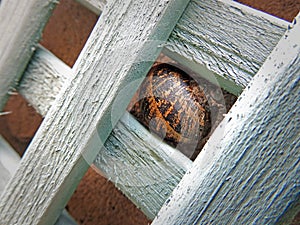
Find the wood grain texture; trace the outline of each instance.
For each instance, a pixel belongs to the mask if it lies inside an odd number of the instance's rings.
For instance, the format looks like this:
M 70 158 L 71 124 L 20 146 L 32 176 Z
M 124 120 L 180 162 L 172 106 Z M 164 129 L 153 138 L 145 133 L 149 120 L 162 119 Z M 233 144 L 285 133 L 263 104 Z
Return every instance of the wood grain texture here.
M 171 35 L 165 47 L 164 52 L 169 56 L 188 68 L 192 68 L 202 76 L 216 76 L 216 82 L 225 89 L 234 94 L 240 94 L 242 90 L 256 73 L 281 38 L 288 26 L 288 22 L 282 20 L 233 1 L 225 0 L 191 0 L 182 17 L 181 17 Z M 98 4 L 101 2 L 97 0 Z
M 20 162 L 20 157 L 9 144 L 10 143 L 7 143 L 5 139 L 0 135 L 0 195 L 4 190 L 4 189 L 10 178 L 15 172 L 18 166 L 19 160 Z
M 107 3 L 107 0 L 75 0 L 77 1 L 93 12 L 98 15 L 101 13 L 104 8 L 106 3 Z
M 239 86 L 244 88 L 260 67 L 284 33 L 287 27 L 287 23 L 274 17 L 272 17 L 249 8 L 232 1 L 208 0 L 193 0 L 189 4 L 183 15 L 176 26 L 166 45 L 167 51 L 171 57 L 177 59 L 179 55 L 187 59 L 186 66 L 190 67 L 190 64 L 197 63 L 203 65 L 214 73 Z M 234 85 L 223 84 L 222 79 L 217 78 L 222 86 L 230 92 Z
M 6 142 L 4 138 L 0 135 L 0 194 L 4 191 L 5 186 L 9 181 L 11 177 L 16 171 L 20 162 L 20 157 L 10 145 Z M 65 209 L 63 211 L 59 218 L 56 222 L 55 225 L 75 225 L 77 224 L 74 220 L 68 213 Z
M 191 163 L 189 159 L 183 156 L 178 152 L 157 139 L 142 126 L 131 116 L 126 112 L 121 121 L 117 123 L 113 131 L 106 142 L 104 143 L 104 147 L 97 156 L 94 165 L 107 177 L 114 182 L 116 186 L 134 202 L 149 218 L 153 219 L 168 196 L 176 186 Z M 72 77 L 71 72 L 65 64 L 43 48 L 39 48 L 36 52 L 27 69 L 21 82 L 19 91 L 44 117 L 53 103 L 61 88 L 68 79 L 63 73 L 64 71 L 69 73 L 69 79 Z
M 100 170 L 105 171 L 106 176 L 113 180 L 118 188 L 124 193 L 150 218 L 154 217 L 167 197 L 179 181 L 183 174 L 186 168 L 177 159 L 177 161 L 168 155 L 164 154 L 161 149 L 151 149 L 148 147 L 153 145 L 153 139 L 144 137 L 150 134 L 143 130 L 143 127 L 139 128 L 133 121 L 129 122 L 123 122 L 129 120 L 125 120 L 117 124 L 106 143 L 105 141 L 105 147 L 97 157 L 95 164 Z M 58 90 L 62 87 L 65 80 L 65 74 L 69 73 L 67 66 L 51 54 L 46 52 L 45 49 L 39 48 L 32 60 L 21 83 L 21 92 L 42 115 L 45 115 L 50 106 L 56 97 Z M 142 160 L 145 164 L 145 170 L 137 170 L 132 166 L 137 164 L 141 166 L 139 161 L 134 159 L 133 154 L 137 159 L 144 158 L 148 158 L 150 162 Z M 156 185 L 145 185 L 145 182 L 150 183 L 149 180 L 154 179 L 157 175 L 161 176 L 160 182 Z M 129 168 L 126 173 L 122 173 L 122 169 L 126 162 Z M 121 152 L 116 157 L 115 151 L 115 147 Z M 110 162 L 114 162 L 119 166 L 114 167 Z M 161 164 L 162 159 L 169 163 Z M 251 15 L 258 20 L 256 14 Z M 143 185 L 135 185 L 140 182 Z M 127 138 L 122 137 L 125 133 Z M 155 151 L 156 157 L 152 156 Z M 162 144 L 158 146 L 165 148 Z M 165 182 L 161 182 L 165 177 Z M 169 164 L 173 165 L 170 169 Z M 139 132 L 139 135 L 134 134 Z M 142 138 L 141 134 L 145 135 Z M 60 72 L 62 77 L 60 79 Z M 126 183 L 131 185 L 124 185 Z M 270 20 L 275 18 L 271 17 Z
M 191 165 L 191 161 L 176 150 L 165 144 L 142 126 L 131 116 L 125 112 L 121 119 L 114 128 L 108 139 L 104 144 L 104 147 L 97 156 L 94 165 L 100 173 L 104 173 L 106 177 L 113 181 L 118 188 L 132 201 L 141 209 L 148 218 L 153 219 L 163 204 L 165 200 L 176 186 L 187 169 Z M 45 49 L 39 46 L 28 67 L 20 83 L 19 91 L 38 112 L 45 117 L 59 92 L 73 76 L 73 71 L 61 61 Z
M 12 91 L 17 84 L 19 79 L 22 75 L 24 70 L 32 55 L 41 36 L 43 28 L 51 14 L 52 10 L 57 2 L 56 0 L 50 0 L 46 1 L 40 0 L 31 0 L 27 1 L 2 1 L 0 9 L 0 29 L 1 33 L 0 40 L 0 49 L 1 53 L 0 58 L 0 110 L 2 110 L 7 100 L 10 91 Z
M 32 105 L 41 115 L 45 116 L 55 99 L 63 88 L 62 87 L 67 84 L 67 81 L 73 79 L 73 73 L 70 67 L 65 64 L 50 52 L 41 46 L 38 46 L 36 50 L 25 71 L 19 86 L 18 90 Z
M 51 108 L 21 161 L 20 167 L 0 199 L 0 221 L 4 224 L 51 224 L 55 221 L 86 171 L 111 131 L 118 119 L 124 112 L 134 92 L 125 97 L 124 101 L 119 104 L 117 109 L 118 113 L 114 115 L 115 122 L 111 118 L 111 112 L 113 103 L 116 97 L 125 85 L 136 79 L 144 77 L 161 50 L 161 46 L 167 39 L 187 4 L 189 1 L 161 0 L 144 1 L 122 0 L 109 2 L 96 25 L 75 66 L 75 77 L 60 94 Z
M 190 168 L 192 161 L 190 160 L 177 150 L 171 147 L 160 140 L 152 133 L 147 130 L 137 121 L 129 113 L 125 113 L 121 120 L 115 127 L 113 131 L 105 143 L 103 148 L 97 156 L 94 165 L 110 180 L 133 202 L 140 208 L 149 219 L 154 219 L 160 208 L 176 186 L 188 168 Z
M 294 207 L 299 205 L 300 182 L 299 175 L 300 168 L 299 135 L 300 123 L 299 119 L 300 111 L 298 104 L 300 100 L 299 94 L 300 62 L 300 23 L 289 26 L 291 27 L 280 41 L 257 74 L 239 98 L 237 102 L 214 133 L 194 163 L 192 167 L 186 174 L 165 204 L 154 221 L 153 225 L 160 224 L 274 224 L 278 222 L 289 223 L 297 211 Z M 291 217 L 285 217 L 286 213 Z

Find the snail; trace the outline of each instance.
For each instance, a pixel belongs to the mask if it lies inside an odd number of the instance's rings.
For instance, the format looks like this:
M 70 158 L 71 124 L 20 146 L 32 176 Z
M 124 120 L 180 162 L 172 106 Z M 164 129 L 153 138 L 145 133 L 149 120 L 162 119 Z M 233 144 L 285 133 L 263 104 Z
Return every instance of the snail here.
M 182 70 L 172 65 L 164 63 L 153 66 L 132 99 L 129 105 L 128 110 L 139 122 L 152 132 L 170 145 L 174 147 L 193 160 L 203 146 L 211 129 L 210 111 L 208 101 L 204 91 L 195 80 Z

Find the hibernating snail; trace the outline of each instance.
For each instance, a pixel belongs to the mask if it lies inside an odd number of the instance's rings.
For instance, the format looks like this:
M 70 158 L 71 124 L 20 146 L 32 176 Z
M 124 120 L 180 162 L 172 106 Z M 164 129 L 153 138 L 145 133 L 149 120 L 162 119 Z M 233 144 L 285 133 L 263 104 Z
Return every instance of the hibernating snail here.
M 211 122 L 209 105 L 204 91 L 195 80 L 182 70 L 174 66 L 163 63 L 155 66 L 151 69 L 132 100 L 129 109 L 130 113 L 136 117 L 138 121 L 173 147 L 175 147 L 190 158 L 195 158 L 196 154 L 200 151 L 206 138 L 210 131 L 211 127 Z

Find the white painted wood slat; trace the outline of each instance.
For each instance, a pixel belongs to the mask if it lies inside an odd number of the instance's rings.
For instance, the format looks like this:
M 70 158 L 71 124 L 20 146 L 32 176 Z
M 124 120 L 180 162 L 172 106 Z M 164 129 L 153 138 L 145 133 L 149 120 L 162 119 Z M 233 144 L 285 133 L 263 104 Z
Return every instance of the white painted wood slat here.
M 158 149 L 149 147 L 153 144 L 152 138 L 145 138 L 148 132 L 142 131 L 143 127 L 138 128 L 134 121 L 130 117 L 126 117 L 122 122 L 118 123 L 109 138 L 109 141 L 105 143 L 105 148 L 98 156 L 95 164 L 100 170 L 105 171 L 106 176 L 116 182 L 116 186 L 122 190 L 137 206 L 141 208 L 146 215 L 150 218 L 154 217 L 167 197 L 176 185 L 182 176 L 189 160 L 185 159 L 186 163 L 181 163 L 171 156 L 164 154 L 160 148 L 164 148 L 168 152 L 166 147 L 160 144 Z M 32 60 L 21 83 L 20 91 L 33 105 L 44 116 L 55 98 L 58 90 L 62 87 L 65 79 L 63 74 L 69 73 L 67 66 L 62 63 L 51 54 L 46 52 L 45 49 L 38 49 L 36 55 Z M 258 21 L 263 28 L 265 23 L 270 24 L 272 20 L 279 23 L 277 19 L 263 15 L 260 16 L 259 13 L 248 13 L 247 15 L 251 21 Z M 137 160 L 132 160 L 134 154 L 138 160 L 139 157 L 148 158 L 149 161 L 144 161 L 144 165 L 145 170 L 135 170 L 133 165 L 137 165 L 141 166 Z M 144 180 L 154 179 L 154 174 L 161 179 L 154 185 L 145 185 Z M 126 173 L 121 173 L 126 160 L 129 169 Z M 270 33 L 274 28 L 279 36 L 280 31 L 276 31 L 277 26 L 267 26 L 270 30 L 266 31 Z M 193 2 L 185 12 L 195 11 L 195 9 L 191 10 L 190 7 L 195 7 Z M 267 58 L 268 51 L 263 51 L 261 57 Z M 246 39 L 246 34 L 242 32 L 241 37 L 242 40 Z M 112 164 L 106 162 L 115 162 L 117 166 L 112 169 Z M 233 14 L 237 20 L 242 16 Z M 120 153 L 115 155 L 115 146 Z M 126 132 L 127 138 L 121 138 Z M 61 71 L 63 78 L 59 79 Z M 163 165 L 161 161 L 169 162 Z M 143 183 L 143 185 L 136 185 L 136 183 Z M 157 157 L 152 156 L 154 151 Z M 252 10 L 242 9 L 247 12 Z M 141 138 L 141 134 L 146 135 Z M 231 8 L 227 5 L 226 9 Z M 55 67 L 62 68 L 57 70 Z M 262 37 L 258 36 L 257 40 Z M 238 7 L 242 7 L 239 3 Z M 248 53 L 251 54 L 251 49 Z M 220 57 L 215 60 L 220 60 Z M 123 157 L 120 157 L 121 153 Z M 140 132 L 135 131 L 140 130 Z
M 20 157 L 14 150 L 5 140 L 0 134 L 0 194 L 2 193 L 11 176 L 14 174 L 17 168 L 18 164 L 20 160 Z
M 154 221 L 152 225 L 163 224 L 274 224 L 278 222 L 284 224 L 290 224 L 292 218 L 300 209 L 295 207 L 299 205 L 300 181 L 299 173 L 300 169 L 299 161 L 300 157 L 299 133 L 300 125 L 299 117 L 300 87 L 300 33 L 299 14 L 292 29 L 288 30 L 241 96 L 230 112 L 219 126 L 194 163 L 192 167 L 186 174 L 165 204 Z
M 240 87 L 244 88 L 256 73 L 284 33 L 288 26 L 287 22 L 250 8 L 233 1 L 223 0 L 193 0 L 189 4 L 183 15 L 174 29 L 170 37 L 166 46 L 166 51 L 169 56 L 181 61 L 190 68 L 194 67 L 196 63 L 204 66 L 217 75 L 217 79 L 222 87 L 235 94 L 240 94 L 241 89 Z M 188 60 L 181 60 L 183 58 Z
M 165 47 L 164 51 L 167 55 L 180 62 L 187 67 L 202 72 L 204 76 L 211 76 L 212 72 L 216 75 L 217 80 L 223 88 L 237 95 L 241 93 L 242 90 L 256 73 L 281 38 L 288 26 L 288 22 L 230 0 L 192 0 L 189 4 L 173 31 Z M 83 0 L 83 2 L 91 2 L 96 7 L 96 1 L 99 5 L 101 0 Z
M 115 126 L 107 141 L 104 143 L 104 147 L 97 156 L 94 165 L 97 169 L 108 178 L 142 210 L 148 218 L 153 219 L 169 195 L 176 186 L 187 169 L 192 163 L 188 158 L 162 142 L 156 138 L 150 133 L 131 116 L 125 113 L 120 121 Z M 65 64 L 44 48 L 39 47 L 29 64 L 21 82 L 18 90 L 41 115 L 45 116 L 53 103 L 59 91 L 73 76 L 73 71 Z
M 41 46 L 39 44 L 24 73 L 19 85 L 18 90 L 37 111 L 39 113 L 43 116 L 45 116 L 61 90 L 63 86 L 67 84 L 70 80 L 74 78 L 72 69 L 64 63 L 50 52 Z
M 133 202 L 138 206 L 149 219 L 154 219 L 159 210 L 167 198 L 171 193 L 187 170 L 192 165 L 192 161 L 175 149 L 164 143 L 147 130 L 128 113 L 125 113 L 113 130 L 111 134 L 104 144 L 104 148 L 100 151 L 94 163 L 95 167 L 110 180 Z
M 161 51 L 161 46 L 167 39 L 187 4 L 189 1 L 161 0 L 141 1 L 121 0 L 108 3 L 104 10 L 75 66 L 76 76 L 63 90 L 48 113 L 23 158 L 20 167 L 0 199 L 0 221 L 5 224 L 38 224 L 42 222 L 46 224 L 53 223 L 56 219 L 88 167 L 95 157 L 99 149 L 112 130 L 116 122 L 111 119 L 112 105 L 117 95 L 125 85 L 136 79 L 145 76 L 151 65 Z M 134 92 L 132 91 L 131 96 L 127 96 L 118 106 L 119 113 L 114 115 L 116 120 L 122 115 Z
M 7 100 L 9 92 L 13 90 L 22 74 L 35 49 L 37 44 L 40 39 L 43 28 L 51 14 L 52 10 L 57 2 L 57 0 L 48 1 L 38 0 L 29 0 L 23 1 L 2 1 L 0 8 L 0 52 L 1 50 L 0 59 L 0 112 Z
M 153 218 L 168 195 L 176 185 L 190 162 L 185 159 L 178 160 L 163 154 L 159 149 L 155 152 L 160 158 L 151 156 L 151 151 L 153 155 L 153 149 L 150 148 L 152 139 L 148 139 L 145 143 L 137 142 L 142 138 L 137 138 L 138 136 L 133 135 L 136 131 L 136 126 L 131 126 L 135 122 L 124 118 L 122 122 L 118 123 L 115 129 L 119 132 L 114 132 L 110 135 L 109 140 L 110 146 L 106 143 L 106 150 L 104 150 L 97 156 L 96 166 L 106 172 L 107 176 L 111 178 L 121 190 L 141 208 L 149 218 Z M 38 48 L 36 55 L 32 59 L 25 76 L 21 83 L 20 91 L 34 106 L 44 116 L 52 103 L 67 77 L 71 72 L 69 68 L 44 49 Z M 142 155 L 143 158 L 148 158 L 147 166 L 143 165 L 146 171 L 141 170 L 133 176 L 129 177 L 131 170 L 126 171 L 128 174 L 120 172 L 127 159 L 131 166 L 139 162 L 137 160 L 131 161 L 128 157 L 133 156 L 130 154 L 139 154 L 136 156 Z M 120 151 L 128 148 L 131 153 L 124 152 L 122 158 L 115 154 L 115 146 L 125 146 L 131 143 L 136 143 L 136 146 L 140 145 L 138 149 L 131 146 L 123 147 Z M 154 175 L 153 174 L 161 175 L 161 180 L 154 185 L 146 185 L 144 179 L 138 180 L 143 177 L 146 179 Z M 110 160 L 115 162 L 119 166 L 115 173 L 111 170 L 111 166 L 104 162 L 110 162 Z M 132 130 L 127 134 L 132 137 L 127 142 L 123 137 L 123 141 L 118 137 L 123 135 L 125 130 Z M 281 23 L 272 17 L 268 20 L 255 18 L 250 20 L 256 20 L 262 22 L 267 21 L 267 24 L 273 23 L 269 21 L 273 21 Z M 279 36 L 279 30 L 283 27 L 284 22 L 279 26 L 269 26 L 270 30 L 275 30 Z M 130 185 L 125 185 L 131 178 L 135 178 Z M 257 13 L 251 14 L 251 12 L 248 16 L 258 17 Z M 135 182 L 140 182 L 144 185 L 136 185 Z M 142 154 L 135 150 L 140 149 Z M 161 161 L 166 161 L 166 164 L 162 164 Z M 180 163 L 182 160 L 187 163 Z M 163 149 L 168 147 L 161 146 Z M 276 31 L 277 27 L 281 28 Z M 165 178 L 165 182 L 161 182 Z M 242 9 L 247 12 L 247 9 Z M 264 18 L 267 16 L 260 16 Z M 264 51 L 262 54 L 266 54 Z
M 9 181 L 11 177 L 16 171 L 20 162 L 20 157 L 10 145 L 6 142 L 4 138 L 0 135 L 0 195 L 4 190 L 5 186 Z M 70 216 L 66 210 L 63 210 L 63 211 L 59 218 L 56 222 L 55 225 L 75 225 L 77 224 L 74 219 Z
M 107 0 L 75 0 L 77 1 L 93 12 L 98 15 L 103 11 L 104 7 L 107 2 Z

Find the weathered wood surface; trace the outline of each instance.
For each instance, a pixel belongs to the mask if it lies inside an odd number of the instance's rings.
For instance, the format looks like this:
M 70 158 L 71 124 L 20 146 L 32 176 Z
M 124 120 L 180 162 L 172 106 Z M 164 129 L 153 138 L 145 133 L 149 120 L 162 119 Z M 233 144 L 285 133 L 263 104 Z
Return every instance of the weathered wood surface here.
M 130 117 L 117 124 L 109 139 L 105 144 L 105 149 L 98 155 L 95 164 L 100 170 L 105 171 L 106 176 L 116 183 L 116 186 L 122 190 L 149 218 L 153 218 L 156 214 L 167 197 L 179 181 L 186 169 L 186 165 L 191 162 L 186 159 L 181 159 L 187 163 L 181 163 L 170 155 L 165 155 L 161 149 L 150 149 L 154 141 L 150 138 L 141 137 L 141 134 L 148 136 L 147 132 L 137 126 Z M 64 74 L 69 74 L 67 66 L 44 49 L 40 47 L 28 67 L 20 86 L 20 91 L 41 114 L 45 115 L 50 106 L 56 97 L 59 90 L 67 78 Z M 251 11 L 247 14 L 251 21 L 258 21 L 263 28 L 265 21 L 270 25 L 272 20 L 279 23 L 277 19 L 263 15 Z M 142 165 L 132 156 L 137 156 L 136 159 L 146 158 L 150 161 L 143 161 L 145 170 L 137 170 L 133 165 Z M 143 180 L 148 181 L 158 175 L 160 177 L 158 182 L 154 185 L 145 186 Z M 128 170 L 123 173 L 122 171 L 124 163 L 128 163 Z M 266 32 L 270 33 L 272 29 L 279 28 L 276 26 L 267 26 L 271 29 Z M 246 40 L 246 33 L 241 33 L 242 40 Z M 129 136 L 127 139 L 121 136 L 125 133 Z M 242 5 L 237 5 L 247 12 L 250 10 L 244 9 Z M 119 152 L 116 156 L 115 149 L 116 145 Z M 117 166 L 113 167 L 110 162 L 115 162 Z M 163 145 L 158 146 L 162 148 L 168 148 Z M 242 16 L 240 14 L 235 15 L 238 18 Z M 256 42 L 258 42 L 260 37 L 258 36 Z M 221 61 L 221 57 L 215 59 Z M 152 156 L 155 151 L 156 157 Z M 260 53 L 267 54 L 267 51 Z M 168 162 L 165 165 L 162 161 Z M 168 167 L 169 162 L 172 166 Z M 139 183 L 144 185 L 135 185 Z M 251 54 L 250 48 L 248 53 Z M 61 73 L 62 79 L 59 78 Z M 137 148 L 140 152 L 136 152 Z M 233 46 L 231 51 L 234 51 Z M 199 66 L 194 69 L 199 69 Z M 127 134 L 127 131 L 132 132 Z M 226 9 L 230 8 L 228 5 Z M 265 55 L 260 57 L 267 57 Z
M 287 27 L 287 23 L 283 21 L 263 13 L 259 13 L 257 10 L 251 9 L 233 1 L 207 0 L 194 0 L 189 3 L 187 8 L 172 33 L 168 41 L 166 48 L 166 52 L 171 56 L 177 60 L 179 56 L 189 60 L 183 62 L 186 66 L 191 67 L 196 63 L 204 66 L 217 75 L 217 79 L 221 86 L 238 95 L 241 89 L 234 86 L 236 85 L 244 88 L 256 73 L 272 50 L 284 33 Z
M 4 224 L 50 224 L 55 221 L 90 164 L 94 160 L 99 149 L 112 130 L 119 117 L 124 113 L 126 107 L 134 93 L 134 89 L 118 106 L 118 112 L 114 116 L 114 120 L 111 119 L 112 105 L 117 95 L 125 85 L 134 80 L 145 76 L 151 65 L 161 51 L 161 46 L 167 39 L 187 4 L 189 1 L 162 0 L 142 1 L 121 0 L 109 2 L 96 25 L 75 66 L 76 76 L 60 94 L 51 108 L 21 161 L 20 167 L 0 199 L 0 221 Z
M 38 46 L 34 54 L 25 71 L 21 81 L 19 85 L 18 90 L 28 101 L 41 115 L 45 116 L 54 101 L 65 84 L 74 77 L 71 68 L 64 63 L 50 52 L 44 48 L 40 46 Z
M 127 112 L 118 123 L 104 145 L 104 147 L 97 156 L 94 165 L 126 195 L 132 201 L 141 209 L 148 218 L 153 219 L 167 198 L 171 193 L 192 163 L 188 158 L 178 151 L 164 143 L 147 130 Z
M 300 100 L 300 25 L 298 16 L 296 25 L 285 34 L 262 67 L 219 126 L 194 163 L 192 167 L 186 174 L 165 204 L 154 221 L 153 225 L 160 224 L 273 224 L 284 221 L 287 225 L 299 209 L 294 206 L 299 206 L 300 180 L 299 174 L 300 170 L 299 160 L 300 156 L 299 134 L 300 124 L 299 118 L 300 112 L 299 104 Z
M 9 92 L 14 90 L 14 88 L 17 84 L 19 79 L 22 75 L 35 49 L 37 44 L 40 39 L 43 28 L 51 14 L 52 10 L 57 2 L 57 0 L 42 1 L 42 0 L 26 0 L 21 1 L 2 1 L 0 9 L 0 53 L 0 112 L 7 100 Z
M 106 3 L 107 5 L 107 0 L 75 0 L 77 1 L 93 12 L 98 15 L 101 13 L 105 6 Z M 112 1 L 114 0 L 110 0 Z
M 20 157 L 10 145 L 6 142 L 4 138 L 0 135 L 0 195 L 4 190 L 5 186 L 16 171 L 19 165 L 20 161 Z M 66 210 L 63 210 L 63 211 L 55 225 L 75 225 L 77 224 L 73 218 L 68 214 Z
M 165 200 L 176 186 L 185 172 L 192 162 L 188 158 L 162 142 L 156 138 L 126 112 L 115 126 L 107 141 L 104 143 L 104 147 L 97 156 L 94 165 L 99 170 L 109 179 L 141 209 L 147 217 L 153 219 L 163 204 Z M 23 78 L 20 83 L 19 91 L 28 101 L 41 115 L 45 116 L 53 103 L 60 90 L 65 85 L 64 83 L 73 78 L 73 71 L 65 64 L 44 48 L 39 47 L 28 66 Z
M 247 85 L 250 80 L 256 73 L 281 38 L 288 26 L 288 22 L 250 8 L 234 1 L 226 0 L 191 0 L 182 17 L 181 17 L 171 35 L 165 47 L 164 51 L 167 55 L 180 62 L 185 66 L 196 71 L 200 71 L 203 76 L 212 76 L 212 72 L 216 75 L 216 79 L 222 87 L 235 94 L 240 94 L 241 90 Z M 101 2 L 99 0 L 94 2 Z

